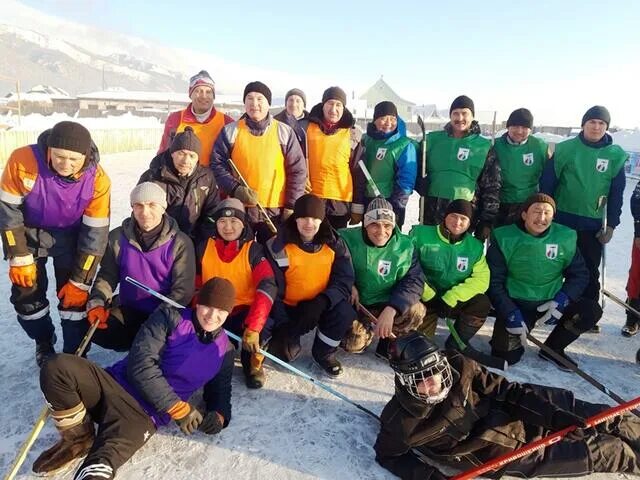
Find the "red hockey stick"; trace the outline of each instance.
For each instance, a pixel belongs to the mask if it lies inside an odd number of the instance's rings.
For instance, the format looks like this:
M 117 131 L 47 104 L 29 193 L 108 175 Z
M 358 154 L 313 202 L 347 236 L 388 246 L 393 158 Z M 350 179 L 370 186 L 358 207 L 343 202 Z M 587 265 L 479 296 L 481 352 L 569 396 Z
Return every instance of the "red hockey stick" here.
M 507 464 L 515 460 L 523 457 L 535 451 L 551 445 L 559 441 L 568 433 L 576 429 L 576 426 L 571 426 L 526 445 L 509 453 L 498 457 L 477 467 L 471 469 L 467 471 L 451 477 L 450 480 L 465 480 L 472 479 L 487 472 L 497 470 Z M 640 397 L 635 399 L 605 410 L 602 412 L 586 419 L 587 426 L 590 427 L 597 425 L 607 420 L 640 406 Z

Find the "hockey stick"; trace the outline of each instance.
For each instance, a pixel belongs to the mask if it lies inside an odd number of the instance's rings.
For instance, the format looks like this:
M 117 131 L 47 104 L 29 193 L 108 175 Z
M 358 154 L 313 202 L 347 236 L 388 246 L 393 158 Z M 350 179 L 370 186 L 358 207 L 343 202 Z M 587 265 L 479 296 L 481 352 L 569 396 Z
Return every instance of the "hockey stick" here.
M 449 330 L 461 353 L 477 362 L 489 367 L 502 370 L 506 370 L 508 365 L 506 361 L 502 359 L 479 351 L 469 344 L 465 344 L 456 330 L 452 320 L 446 317 L 445 321 Z
M 10 469 L 4 479 L 5 480 L 12 480 L 18 472 L 25 460 L 28 453 L 38 437 L 46 422 L 49 416 L 50 412 L 49 408 L 46 405 L 41 411 L 29 435 L 22 445 Z M 95 322 L 86 333 L 81 343 L 74 354 L 80 357 L 90 342 L 92 337 L 98 326 L 99 322 Z
M 382 195 L 380 191 L 370 173 L 363 160 L 362 159 L 358 161 L 358 164 L 366 178 L 366 179 L 374 193 L 375 197 L 382 197 Z
M 340 399 L 350 404 L 365 413 L 379 420 L 378 416 L 370 410 L 348 398 L 348 397 L 308 374 L 294 367 L 288 363 L 260 348 L 259 352 L 267 358 L 297 375 L 307 380 Z M 171 306 L 180 309 L 184 309 L 185 307 L 171 299 L 129 276 L 125 276 L 125 280 Z M 235 341 L 242 343 L 242 338 L 225 329 L 226 334 Z
M 417 116 L 417 121 L 422 133 L 422 143 L 421 148 L 422 152 L 421 171 L 421 177 L 420 188 L 424 190 L 424 180 L 427 174 L 426 167 L 426 146 L 425 127 L 424 122 L 421 116 Z M 425 201 L 426 191 L 424 192 L 417 192 L 420 196 L 419 207 L 419 223 L 424 225 L 424 219 Z
M 603 294 L 628 311 L 633 314 L 640 319 L 640 311 L 632 307 L 627 303 L 612 293 L 607 290 L 603 288 L 602 291 Z
M 452 480 L 467 480 L 472 479 L 490 471 L 495 471 L 515 460 L 526 456 L 536 451 L 552 445 L 560 441 L 569 433 L 579 428 L 575 426 L 570 426 L 552 434 L 530 443 L 509 453 L 502 455 L 479 466 L 449 478 Z M 640 405 L 640 397 L 620 405 L 609 408 L 585 420 L 587 427 L 593 427 L 610 419 L 632 410 Z
M 378 320 L 376 316 L 365 307 L 358 301 L 357 303 L 356 301 L 356 307 L 366 315 L 369 320 L 370 324 L 375 326 L 376 325 Z M 397 337 L 392 332 L 389 338 L 394 339 Z
M 269 217 L 266 211 L 260 203 L 256 201 L 256 205 L 257 207 L 264 217 L 268 227 L 272 233 L 276 234 L 277 230 L 271 219 Z M 241 182 L 246 188 L 250 188 L 248 184 L 242 174 L 237 167 L 231 158 L 229 158 L 228 161 L 231 166 Z
M 624 404 L 625 400 L 614 392 L 612 391 L 585 372 L 536 338 L 532 334 L 528 333 L 527 338 L 551 356 L 558 362 L 572 371 L 588 382 L 602 392 L 620 404 Z M 633 410 L 633 414 L 640 417 L 640 412 L 636 410 Z
M 600 278 L 600 287 L 601 307 L 604 312 L 605 306 L 605 301 L 606 297 L 603 291 L 606 287 L 606 244 L 603 244 L 602 247 L 601 261 Z M 601 234 L 605 236 L 607 229 L 607 197 L 603 195 L 599 197 L 598 202 L 598 209 L 602 209 L 602 223 Z

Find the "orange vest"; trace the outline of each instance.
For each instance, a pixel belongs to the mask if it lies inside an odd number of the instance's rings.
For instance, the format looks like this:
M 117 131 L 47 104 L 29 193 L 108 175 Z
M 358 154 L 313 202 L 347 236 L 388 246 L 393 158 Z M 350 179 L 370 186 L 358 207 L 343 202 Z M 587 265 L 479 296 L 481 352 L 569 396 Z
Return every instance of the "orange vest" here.
M 257 136 L 251 134 L 244 119 L 237 121 L 237 134 L 232 151 L 231 158 L 251 189 L 257 192 L 258 200 L 263 207 L 270 208 L 282 208 L 285 204 L 286 180 L 284 155 L 279 141 L 277 120 L 273 120 L 263 135 Z
M 216 276 L 224 278 L 230 281 L 234 286 L 236 293 L 236 298 L 234 306 L 245 305 L 251 305 L 255 297 L 256 291 L 252 276 L 252 269 L 249 260 L 249 253 L 250 247 L 253 241 L 248 242 L 243 245 L 240 251 L 231 262 L 225 262 L 220 258 L 213 238 L 209 238 L 205 250 L 202 260 L 202 283 Z
M 307 134 L 309 169 L 309 175 L 312 192 L 319 197 L 327 199 L 351 202 L 353 195 L 352 178 L 349 165 L 351 150 L 350 129 L 346 128 L 338 129 L 334 135 L 325 135 L 316 123 L 309 123 Z
M 287 244 L 284 249 L 289 261 L 288 267 L 285 273 L 285 284 L 286 282 L 284 301 L 285 304 L 295 306 L 298 302 L 311 299 L 315 297 L 326 289 L 329 282 L 332 267 L 335 256 L 335 252 L 325 244 L 318 252 L 312 253 L 306 252 L 294 244 Z
M 217 111 L 212 119 L 206 123 L 200 123 L 198 122 L 192 123 L 184 121 L 184 109 L 181 113 L 180 122 L 176 130 L 176 133 L 183 132 L 186 126 L 190 126 L 200 141 L 201 143 L 201 152 L 199 158 L 200 165 L 207 167 L 209 166 L 211 153 L 216 139 L 217 139 L 218 135 L 225 124 L 224 114 L 219 111 Z

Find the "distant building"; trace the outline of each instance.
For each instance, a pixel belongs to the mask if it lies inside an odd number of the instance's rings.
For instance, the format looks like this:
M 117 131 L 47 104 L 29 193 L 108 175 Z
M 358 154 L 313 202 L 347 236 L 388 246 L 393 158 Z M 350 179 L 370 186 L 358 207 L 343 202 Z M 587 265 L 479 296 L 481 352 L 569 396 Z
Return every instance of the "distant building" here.
M 373 110 L 376 104 L 382 101 L 392 101 L 396 106 L 400 117 L 410 120 L 412 116 L 412 109 L 415 105 L 414 103 L 404 99 L 397 95 L 389 85 L 380 77 L 366 92 L 359 97 L 362 100 L 366 101 L 366 108 Z

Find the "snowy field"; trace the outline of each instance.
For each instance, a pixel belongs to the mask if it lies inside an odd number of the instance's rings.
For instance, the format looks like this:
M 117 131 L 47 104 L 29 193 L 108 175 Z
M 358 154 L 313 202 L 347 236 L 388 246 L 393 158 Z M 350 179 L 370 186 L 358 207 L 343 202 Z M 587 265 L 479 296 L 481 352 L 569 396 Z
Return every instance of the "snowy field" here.
M 117 473 L 119 479 L 200 479 L 225 478 L 248 479 L 390 479 L 394 477 L 376 464 L 372 447 L 378 431 L 377 421 L 312 384 L 267 361 L 267 383 L 262 390 L 250 390 L 245 387 L 241 371 L 236 369 L 233 384 L 233 416 L 230 426 L 219 435 L 211 437 L 198 433 L 186 438 L 174 424 L 158 433 Z M 0 274 L 0 313 L 4 321 L 0 344 L 3 359 L 0 377 L 0 471 L 4 475 L 13 460 L 17 450 L 27 436 L 43 404 L 34 357 L 34 344 L 19 327 L 9 301 L 10 289 L 5 261 Z M 633 363 L 636 350 L 640 347 L 640 335 L 631 339 L 621 338 L 620 329 L 624 321 L 623 310 L 608 300 L 600 335 L 585 334 L 568 350 L 584 370 L 627 400 L 640 395 L 640 366 Z M 311 334 L 302 339 L 306 352 L 294 364 L 367 408 L 379 413 L 393 393 L 393 377 L 391 369 L 373 355 L 374 345 L 361 355 L 340 355 L 346 371 L 339 379 L 328 379 L 312 363 L 310 355 Z M 102 163 L 113 182 L 112 211 L 112 229 L 129 215 L 128 195 L 155 152 L 146 151 L 104 156 Z M 538 359 L 536 348 L 531 348 L 520 363 L 507 372 L 509 379 L 560 386 L 570 389 L 579 397 L 590 401 L 612 403 L 610 399 L 576 375 L 561 372 L 546 362 Z M 634 227 L 627 203 L 636 182 L 629 180 L 626 190 L 622 224 L 616 231 L 608 249 L 607 288 L 623 299 Z M 17 479 L 36 478 L 30 473 L 30 466 L 38 454 L 57 440 L 58 434 L 49 422 L 32 449 Z M 89 355 L 90 359 L 105 367 L 122 357 L 94 346 Z M 487 351 L 493 322 L 489 321 L 472 343 L 480 350 Z M 416 223 L 417 201 L 412 197 L 408 221 Z M 548 327 L 535 329 L 533 333 L 542 340 L 550 331 Z M 446 327 L 440 325 L 437 340 L 442 345 L 447 334 Z M 591 478 L 627 478 L 623 475 L 592 475 Z M 55 291 L 50 287 L 49 298 L 55 299 Z M 57 478 L 72 479 L 72 472 Z M 58 338 L 62 337 L 57 324 Z

